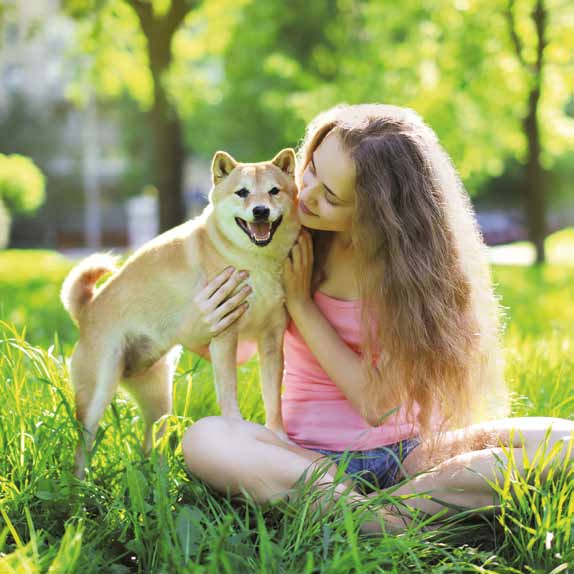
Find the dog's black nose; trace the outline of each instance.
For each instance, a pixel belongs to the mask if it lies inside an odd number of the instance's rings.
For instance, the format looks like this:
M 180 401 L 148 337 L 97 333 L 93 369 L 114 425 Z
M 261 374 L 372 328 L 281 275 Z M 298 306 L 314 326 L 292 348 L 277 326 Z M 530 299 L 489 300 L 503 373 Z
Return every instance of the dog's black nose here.
M 256 220 L 267 220 L 270 214 L 270 210 L 268 207 L 259 205 L 260 206 L 255 206 L 252 211 L 254 216 Z

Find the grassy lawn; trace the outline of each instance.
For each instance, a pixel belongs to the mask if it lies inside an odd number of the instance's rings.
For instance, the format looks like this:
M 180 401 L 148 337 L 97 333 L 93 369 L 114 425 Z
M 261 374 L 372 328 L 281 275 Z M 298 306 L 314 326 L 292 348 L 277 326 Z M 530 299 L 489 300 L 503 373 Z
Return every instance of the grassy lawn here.
M 321 519 L 309 506 L 316 493 L 302 488 L 302 495 L 291 503 L 279 502 L 262 507 L 245 500 L 227 500 L 186 474 L 179 444 L 184 429 L 200 417 L 218 413 L 209 364 L 187 353 L 182 357 L 175 381 L 175 410 L 169 421 L 169 431 L 150 459 L 143 458 L 140 447 L 143 427 L 133 401 L 119 393 L 102 421 L 90 475 L 84 483 L 77 483 L 70 474 L 77 436 L 66 362 L 78 333 L 59 303 L 59 289 L 71 262 L 52 252 L 0 251 L 0 503 L 0 573 L 22 573 L 235 572 L 288 573 L 409 572 L 572 572 L 574 567 L 574 471 L 541 484 L 537 463 L 528 483 L 507 468 L 505 484 L 499 486 L 503 507 L 497 519 L 478 521 L 451 520 L 442 530 L 423 532 L 419 520 L 403 535 L 368 538 L 358 535 L 358 525 L 365 508 L 335 503 Z M 574 420 L 574 267 L 564 255 L 564 242 L 553 237 L 552 249 L 559 249 L 564 262 L 540 268 L 496 267 L 493 275 L 506 312 L 507 379 L 514 395 L 513 414 L 558 416 Z M 262 423 L 263 411 L 255 360 L 240 368 L 240 404 L 245 418 Z M 384 493 L 374 503 L 389 500 Z

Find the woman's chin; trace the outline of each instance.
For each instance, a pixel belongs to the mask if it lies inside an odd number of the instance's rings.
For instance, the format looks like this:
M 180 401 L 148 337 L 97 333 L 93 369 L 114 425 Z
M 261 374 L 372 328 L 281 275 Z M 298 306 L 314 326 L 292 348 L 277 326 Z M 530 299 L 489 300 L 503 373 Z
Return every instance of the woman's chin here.
M 299 219 L 302 226 L 309 229 L 326 231 L 330 230 L 323 225 L 322 226 L 320 221 L 317 221 L 317 218 L 309 217 L 301 217 L 300 215 Z
M 335 232 L 339 230 L 335 229 L 327 223 L 323 221 L 316 217 L 301 217 L 300 215 L 299 219 L 302 226 L 309 229 L 319 231 L 328 231 Z
M 333 232 L 342 231 L 337 226 L 330 222 L 325 220 L 320 217 L 316 215 L 310 215 L 305 213 L 299 209 L 298 213 L 298 217 L 300 222 L 303 227 L 314 230 L 321 231 L 329 231 Z

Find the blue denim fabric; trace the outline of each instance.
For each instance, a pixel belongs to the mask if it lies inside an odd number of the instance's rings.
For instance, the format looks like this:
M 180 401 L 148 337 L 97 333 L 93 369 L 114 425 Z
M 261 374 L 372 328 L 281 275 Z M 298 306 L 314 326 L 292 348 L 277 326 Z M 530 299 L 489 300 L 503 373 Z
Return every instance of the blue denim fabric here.
M 357 483 L 357 489 L 366 492 L 374 490 L 388 488 L 394 484 L 402 462 L 412 450 L 422 442 L 417 438 L 410 438 L 385 446 L 363 451 L 334 451 L 326 449 L 309 449 L 325 455 L 338 465 L 343 465 L 344 472 L 352 478 L 361 478 Z

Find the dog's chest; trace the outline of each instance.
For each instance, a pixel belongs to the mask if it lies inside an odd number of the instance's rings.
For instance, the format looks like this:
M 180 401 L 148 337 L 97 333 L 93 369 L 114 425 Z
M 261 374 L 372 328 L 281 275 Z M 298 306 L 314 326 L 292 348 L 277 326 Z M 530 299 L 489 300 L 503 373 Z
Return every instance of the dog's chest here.
M 263 327 L 267 326 L 274 313 L 281 313 L 285 298 L 280 269 L 267 271 L 258 270 L 250 272 L 250 276 L 247 282 L 252 287 L 252 292 L 247 298 L 249 307 L 241 319 L 240 327 L 241 335 L 258 335 Z

